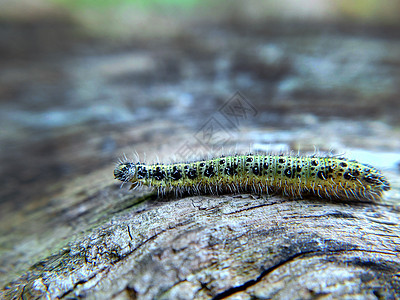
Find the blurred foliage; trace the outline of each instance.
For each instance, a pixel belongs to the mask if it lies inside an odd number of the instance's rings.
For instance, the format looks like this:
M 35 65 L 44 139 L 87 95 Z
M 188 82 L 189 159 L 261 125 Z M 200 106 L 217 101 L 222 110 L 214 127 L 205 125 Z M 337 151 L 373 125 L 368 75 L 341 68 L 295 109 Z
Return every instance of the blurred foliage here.
M 121 5 L 133 5 L 145 8 L 146 7 L 151 8 L 161 6 L 170 6 L 189 7 L 193 7 L 204 1 L 196 0 L 49 0 L 51 1 L 65 5 L 66 7 L 75 8 L 113 7 Z
M 340 12 L 341 16 L 349 18 L 364 21 L 374 21 L 380 23 L 400 23 L 400 1 L 396 0 L 354 0 L 350 1 L 346 0 L 342 0 L 338 2 L 338 7 L 340 8 Z
M 0 0 L 0 17 L 9 14 L 13 11 L 12 15 L 30 15 L 41 12 L 47 13 L 52 10 L 63 9 L 73 11 L 86 10 L 91 9 L 96 10 L 100 10 L 104 8 L 111 10 L 128 7 L 134 7 L 142 10 L 177 9 L 187 9 L 193 13 L 193 15 L 197 15 L 202 12 L 197 11 L 197 7 L 202 7 L 211 6 L 210 10 L 203 10 L 207 13 L 202 17 L 207 17 L 208 12 L 217 10 L 222 15 L 230 14 L 233 11 L 237 11 L 242 12 L 244 16 L 250 17 L 259 16 L 273 16 L 279 18 L 287 19 L 288 17 L 293 19 L 310 18 L 324 19 L 328 16 L 335 19 L 349 19 L 365 21 L 373 21 L 381 23 L 400 23 L 400 0 L 339 0 L 335 1 L 327 0 L 306 0 L 302 1 L 294 0 L 274 0 L 268 1 L 250 0 L 246 1 L 236 0 L 215 1 L 207 0 L 89 0 Z
M 177 35 L 181 31 L 183 27 L 180 22 L 197 17 L 204 18 L 208 15 L 204 10 L 212 10 L 221 12 L 220 9 L 213 10 L 214 4 L 208 0 L 100 0 L 43 0 L 58 6 L 68 13 L 88 34 L 106 37 L 117 38 L 125 38 L 133 36 L 161 37 Z
M 266 21 L 277 20 L 287 22 L 299 21 L 328 23 L 333 22 L 353 22 L 373 24 L 400 24 L 400 0 L 339 0 L 335 1 L 327 0 L 273 0 L 269 1 L 249 0 L 245 1 L 237 0 L 214 1 L 208 0 L 50 0 L 0 0 L 0 19 L 17 20 L 31 20 L 39 22 L 44 19 L 73 20 L 82 30 L 91 35 L 107 36 L 112 38 L 138 36 L 164 37 L 178 35 L 187 28 L 189 23 L 214 23 L 233 22 L 245 24 L 258 23 L 262 24 Z

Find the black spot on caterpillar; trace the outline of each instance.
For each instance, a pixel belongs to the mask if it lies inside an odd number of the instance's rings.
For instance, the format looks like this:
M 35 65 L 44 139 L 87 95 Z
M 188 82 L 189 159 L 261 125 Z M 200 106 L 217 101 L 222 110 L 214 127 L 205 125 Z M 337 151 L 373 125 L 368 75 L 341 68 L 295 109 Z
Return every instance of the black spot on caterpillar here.
M 178 194 L 231 193 L 247 192 L 260 193 L 278 193 L 291 198 L 301 198 L 307 195 L 315 195 L 322 198 L 350 200 L 377 201 L 381 199 L 383 191 L 391 189 L 389 183 L 383 175 L 376 168 L 354 161 L 350 161 L 343 158 L 329 157 L 316 157 L 260 155 L 248 155 L 227 156 L 204 160 L 184 163 L 164 164 L 153 164 L 149 165 L 142 163 L 123 162 L 117 165 L 114 171 L 114 177 L 120 181 L 132 183 L 131 189 L 143 185 L 157 188 L 159 193 L 163 194 L 169 191 L 174 191 Z

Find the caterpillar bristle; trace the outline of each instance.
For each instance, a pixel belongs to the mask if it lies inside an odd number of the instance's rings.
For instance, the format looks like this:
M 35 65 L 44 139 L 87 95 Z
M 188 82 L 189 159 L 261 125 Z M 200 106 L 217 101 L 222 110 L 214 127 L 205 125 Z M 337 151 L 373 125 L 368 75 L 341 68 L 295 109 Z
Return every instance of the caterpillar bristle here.
M 377 201 L 381 199 L 383 192 L 391 188 L 389 183 L 379 171 L 371 166 L 352 160 L 330 156 L 318 157 L 315 152 L 312 156 L 287 155 L 280 153 L 276 155 L 260 155 L 251 153 L 244 155 L 222 155 L 214 158 L 182 163 L 163 164 L 158 162 L 154 164 L 136 163 L 130 162 L 124 157 L 114 170 L 114 177 L 124 183 L 128 182 L 132 183 L 131 190 L 143 186 L 156 187 L 158 194 L 162 196 L 171 191 L 178 197 L 187 194 L 207 194 L 218 195 L 224 193 L 235 193 L 248 192 L 256 194 L 280 193 L 286 197 L 293 198 L 303 198 L 307 195 L 312 194 L 321 198 L 348 200 Z

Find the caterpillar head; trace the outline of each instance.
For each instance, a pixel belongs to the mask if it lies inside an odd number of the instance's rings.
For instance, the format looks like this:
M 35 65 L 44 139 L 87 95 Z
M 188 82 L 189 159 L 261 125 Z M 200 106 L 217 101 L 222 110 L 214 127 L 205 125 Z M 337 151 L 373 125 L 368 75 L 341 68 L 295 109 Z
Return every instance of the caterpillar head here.
M 136 165 L 132 163 L 128 162 L 124 162 L 126 163 L 120 163 L 114 170 L 114 178 L 119 180 L 123 182 L 127 182 L 132 181 L 133 177 L 134 178 L 136 171 Z

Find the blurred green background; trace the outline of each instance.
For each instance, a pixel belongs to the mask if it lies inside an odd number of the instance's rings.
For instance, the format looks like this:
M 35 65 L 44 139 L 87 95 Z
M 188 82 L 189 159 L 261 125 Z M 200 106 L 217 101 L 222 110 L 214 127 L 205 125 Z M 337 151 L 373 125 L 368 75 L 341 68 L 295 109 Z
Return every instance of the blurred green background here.
M 45 18 L 70 17 L 85 28 L 90 33 L 119 35 L 140 34 L 144 28 L 153 32 L 165 32 L 161 26 L 166 19 L 173 23 L 186 18 L 214 20 L 230 19 L 260 21 L 270 18 L 287 21 L 292 20 L 321 20 L 325 22 L 332 21 L 345 21 L 378 24 L 399 24 L 400 2 L 387 0 L 381 1 L 375 0 L 335 1 L 323 0 L 297 1 L 293 0 L 275 1 L 258 1 L 254 0 L 246 1 L 233 0 L 229 1 L 170 0 L 166 1 L 158 0 L 115 0 L 22 0 L 18 1 L 4 0 L 0 4 L 0 18 L 11 20 L 29 20 Z M 146 23 L 145 18 L 150 18 L 157 23 Z

